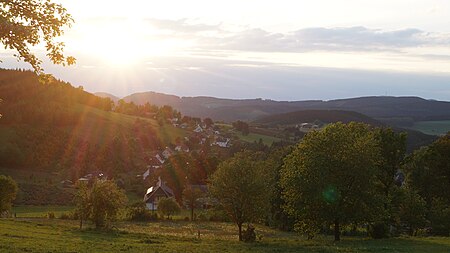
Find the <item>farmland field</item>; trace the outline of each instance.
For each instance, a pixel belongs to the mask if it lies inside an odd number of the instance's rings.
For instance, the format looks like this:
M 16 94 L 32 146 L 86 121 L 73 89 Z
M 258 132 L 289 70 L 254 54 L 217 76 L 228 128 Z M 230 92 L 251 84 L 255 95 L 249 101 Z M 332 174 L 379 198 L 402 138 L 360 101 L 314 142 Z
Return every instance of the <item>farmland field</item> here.
M 420 131 L 426 134 L 435 135 L 443 135 L 450 131 L 450 120 L 446 120 L 448 121 L 422 121 L 414 123 L 414 125 L 410 128 L 415 130 Z
M 254 133 L 250 133 L 247 135 L 243 135 L 239 132 L 236 132 L 236 134 L 242 141 L 249 142 L 257 142 L 261 139 L 263 143 L 270 146 L 273 142 L 280 141 L 280 139 L 276 137 Z
M 15 213 L 18 218 L 43 218 L 47 217 L 49 213 L 52 213 L 57 217 L 64 213 L 68 213 L 72 211 L 73 211 L 74 207 L 72 206 L 55 206 L 51 205 L 45 206 L 38 206 L 23 205 L 19 206 L 14 206 L 11 213 Z
M 160 222 L 144 223 L 118 222 L 111 231 L 100 231 L 90 228 L 79 230 L 77 221 L 53 219 L 0 219 L 0 252 L 140 252 L 414 252 L 432 252 L 439 253 L 450 252 L 450 238 L 436 237 L 407 237 L 379 240 L 375 240 L 359 237 L 344 237 L 342 242 L 334 243 L 331 237 L 322 237 L 312 240 L 307 240 L 292 233 L 286 233 L 259 226 L 256 229 L 261 238 L 257 243 L 248 244 L 237 241 L 235 225 L 228 223 L 215 223 L 211 222 L 193 223 L 180 221 L 174 222 Z M 200 230 L 200 238 L 197 237 Z

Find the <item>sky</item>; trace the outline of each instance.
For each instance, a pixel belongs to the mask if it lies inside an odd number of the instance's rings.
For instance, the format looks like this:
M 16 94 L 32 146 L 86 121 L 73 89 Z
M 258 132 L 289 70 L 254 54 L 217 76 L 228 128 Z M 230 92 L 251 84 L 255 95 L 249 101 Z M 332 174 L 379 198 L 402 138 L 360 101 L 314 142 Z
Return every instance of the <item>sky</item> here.
M 97 0 L 54 0 L 65 6 L 76 22 L 58 41 L 65 41 L 66 53 L 77 58 L 77 65 L 69 67 L 54 66 L 45 61 L 44 69 L 55 76 L 92 92 L 103 91 L 121 97 L 137 92 L 153 91 L 185 96 L 211 96 L 229 98 L 265 98 L 279 100 L 331 99 L 364 96 L 418 96 L 430 99 L 450 101 L 450 14 L 450 1 L 442 0 L 289 0 L 230 0 L 224 1 L 202 0 L 127 1 Z M 26 63 L 17 62 L 12 56 L 12 52 L 3 50 L 0 54 L 2 68 L 30 68 Z M 41 46 L 32 49 L 39 56 L 44 57 L 45 53 Z

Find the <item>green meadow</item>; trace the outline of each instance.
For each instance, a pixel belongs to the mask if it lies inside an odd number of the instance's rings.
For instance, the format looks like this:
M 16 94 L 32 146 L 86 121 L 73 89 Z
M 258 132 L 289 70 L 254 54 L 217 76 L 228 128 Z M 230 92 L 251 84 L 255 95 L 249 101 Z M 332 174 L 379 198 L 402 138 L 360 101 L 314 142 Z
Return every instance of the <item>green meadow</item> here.
M 370 239 L 363 237 L 344 237 L 341 242 L 334 243 L 332 237 L 324 236 L 308 240 L 294 233 L 281 232 L 262 226 L 255 227 L 259 238 L 255 243 L 237 242 L 236 229 L 232 223 L 212 222 L 204 222 L 194 223 L 183 221 L 163 221 L 146 223 L 120 222 L 115 223 L 111 230 L 96 230 L 90 227 L 80 230 L 78 221 L 40 218 L 18 218 L 14 219 L 0 219 L 0 252 L 331 252 L 422 252 L 445 253 L 450 252 L 450 238 L 438 237 L 405 237 L 377 240 Z
M 413 126 L 411 128 L 418 131 L 422 132 L 426 134 L 435 135 L 444 135 L 448 132 L 450 131 L 450 120 L 445 120 L 447 121 L 423 121 L 415 122 Z

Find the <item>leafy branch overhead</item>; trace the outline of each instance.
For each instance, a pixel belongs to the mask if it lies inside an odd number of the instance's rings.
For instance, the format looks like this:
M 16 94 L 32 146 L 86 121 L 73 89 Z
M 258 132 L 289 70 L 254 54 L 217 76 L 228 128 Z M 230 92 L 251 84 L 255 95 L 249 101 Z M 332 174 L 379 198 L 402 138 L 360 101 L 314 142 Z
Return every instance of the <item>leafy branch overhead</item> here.
M 35 54 L 31 52 L 30 47 L 44 43 L 47 57 L 55 64 L 59 64 L 64 66 L 75 64 L 76 60 L 73 56 L 65 56 L 63 52 L 65 45 L 63 42 L 59 42 L 54 39 L 64 34 L 64 26 L 70 27 L 74 21 L 72 17 L 61 4 L 54 3 L 49 0 L 0 0 L 0 41 L 4 46 L 5 49 L 11 49 L 18 52 L 14 55 L 18 60 L 22 60 L 30 64 L 37 73 L 43 73 L 42 62 Z

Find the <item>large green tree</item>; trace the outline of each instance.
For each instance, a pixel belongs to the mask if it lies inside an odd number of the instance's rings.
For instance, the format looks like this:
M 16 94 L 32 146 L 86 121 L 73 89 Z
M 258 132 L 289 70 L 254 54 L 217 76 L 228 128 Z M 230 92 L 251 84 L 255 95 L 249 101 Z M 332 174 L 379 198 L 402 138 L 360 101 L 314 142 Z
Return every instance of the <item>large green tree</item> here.
M 448 218 L 450 217 L 450 132 L 446 135 L 441 137 L 432 144 L 417 151 L 410 156 L 405 166 L 409 173 L 408 184 L 425 200 L 428 213 L 427 217 L 431 223 L 434 234 L 445 235 L 449 235 L 450 231 L 450 222 Z
M 374 131 L 376 141 L 379 148 L 380 158 L 377 164 L 377 188 L 383 200 L 383 212 L 378 221 L 372 225 L 374 230 L 379 231 L 377 237 L 388 236 L 389 230 L 388 232 L 389 225 L 394 225 L 399 219 L 399 213 L 395 211 L 399 209 L 399 197 L 398 195 L 403 182 L 401 180 L 399 175 L 403 175 L 401 168 L 405 158 L 406 150 L 406 133 L 398 133 L 389 128 L 377 128 Z
M 235 222 L 238 227 L 239 233 L 239 240 L 242 241 L 242 225 L 246 222 L 256 222 L 260 220 L 268 210 L 269 198 L 268 199 L 270 189 L 267 189 L 267 185 L 260 154 L 254 153 L 249 151 L 245 151 L 236 154 L 231 158 L 223 162 L 219 165 L 217 170 L 210 179 L 209 189 L 213 197 L 217 198 L 219 202 L 231 219 Z
M 196 187 L 192 185 L 186 185 L 186 186 L 182 193 L 183 202 L 186 207 L 190 209 L 191 213 L 191 221 L 195 220 L 194 219 L 194 212 L 195 208 L 197 208 L 201 206 L 201 204 L 199 200 L 200 198 L 204 197 L 205 194 L 201 191 L 201 189 Z
M 160 198 L 158 201 L 158 207 L 157 205 L 158 213 L 162 216 L 167 216 L 167 219 L 170 219 L 170 215 L 171 216 L 175 214 L 178 214 L 181 210 L 180 206 L 178 204 L 174 198 Z
M 405 167 L 409 170 L 410 176 L 410 183 L 413 188 L 417 190 L 420 195 L 426 200 L 428 206 L 430 206 L 434 198 L 440 198 L 450 204 L 450 178 L 450 133 L 441 137 L 429 146 L 421 148 L 421 149 L 413 153 Z
M 0 175 L 0 214 L 10 211 L 12 203 L 16 196 L 18 189 L 17 183 L 10 177 L 8 176 Z
M 5 49 L 11 49 L 17 51 L 15 55 L 19 60 L 23 60 L 31 65 L 36 72 L 41 73 L 43 70 L 41 66 L 42 60 L 30 51 L 30 47 L 43 43 L 45 47 L 48 58 L 55 64 L 70 65 L 75 63 L 75 58 L 64 56 L 63 51 L 64 47 L 64 43 L 55 41 L 55 39 L 64 33 L 63 29 L 66 25 L 70 27 L 73 22 L 71 15 L 67 13 L 67 10 L 60 4 L 55 3 L 50 0 L 0 0 L 0 43 L 4 45 Z
M 281 182 L 287 211 L 297 219 L 297 227 L 308 234 L 318 231 L 319 226 L 334 224 L 334 233 L 336 241 L 340 240 L 341 229 L 342 225 L 370 220 L 377 212 L 377 207 L 381 205 L 374 188 L 377 172 L 376 164 L 379 159 L 377 143 L 368 125 L 352 122 L 348 124 L 337 123 L 329 125 L 322 130 L 310 132 L 297 146 L 291 154 L 286 157 L 282 173 Z
M 107 180 L 96 180 L 89 189 L 87 186 L 80 186 L 76 195 L 75 202 L 77 207 L 77 211 L 79 212 L 81 221 L 87 218 L 93 222 L 97 228 L 101 228 L 107 226 L 109 222 L 115 218 L 119 210 L 124 207 L 127 201 L 127 198 L 123 190 L 119 189 L 113 181 Z

